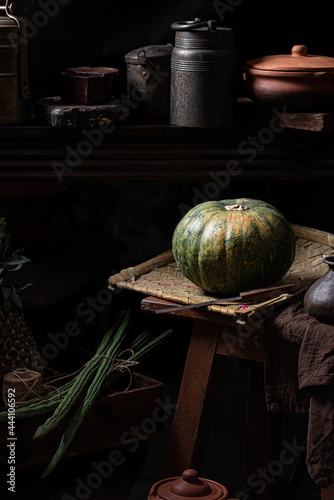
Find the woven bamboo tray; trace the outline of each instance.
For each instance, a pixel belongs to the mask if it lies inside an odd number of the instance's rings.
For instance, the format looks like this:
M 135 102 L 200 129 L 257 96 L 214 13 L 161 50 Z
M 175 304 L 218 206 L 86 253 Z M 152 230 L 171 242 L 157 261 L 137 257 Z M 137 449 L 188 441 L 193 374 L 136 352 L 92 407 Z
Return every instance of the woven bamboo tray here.
M 312 283 L 326 272 L 328 268 L 323 262 L 323 256 L 334 255 L 334 235 L 323 231 L 297 225 L 292 225 L 296 238 L 296 253 L 294 262 L 288 272 L 278 284 L 295 283 L 295 289 L 293 293 L 284 293 L 270 299 L 255 302 L 235 302 L 223 303 L 205 307 L 209 310 L 244 320 L 259 311 L 263 312 L 270 307 L 279 305 L 300 294 L 307 290 Z M 122 272 L 109 278 L 107 286 L 111 289 L 116 287 L 135 291 L 181 304 L 195 304 L 219 299 L 219 296 L 214 296 L 206 292 L 192 283 L 181 273 L 176 264 L 171 249 L 153 259 L 137 266 L 123 270 Z

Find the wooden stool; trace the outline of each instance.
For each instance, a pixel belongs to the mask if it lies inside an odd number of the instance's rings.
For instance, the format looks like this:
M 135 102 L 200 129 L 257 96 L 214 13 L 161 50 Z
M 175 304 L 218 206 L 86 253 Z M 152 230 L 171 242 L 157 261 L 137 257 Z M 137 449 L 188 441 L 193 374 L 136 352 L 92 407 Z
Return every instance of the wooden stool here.
M 182 475 L 183 470 L 192 468 L 201 471 L 218 394 L 219 378 L 224 366 L 225 356 L 230 355 L 250 361 L 250 377 L 247 410 L 243 474 L 245 480 L 260 468 L 266 468 L 272 459 L 278 456 L 281 437 L 282 413 L 268 413 L 265 405 L 263 369 L 264 365 L 264 342 L 262 317 L 255 323 L 243 326 L 236 323 L 234 318 L 200 309 L 190 309 L 163 314 L 193 320 L 193 328 L 178 399 L 163 472 L 164 478 Z M 290 484 L 288 490 L 275 495 L 274 488 L 268 483 L 264 491 L 253 498 L 264 500 L 280 499 L 316 498 L 314 494 L 304 491 L 294 491 L 294 486 Z M 175 304 L 155 297 L 146 297 L 141 304 L 142 311 L 150 312 L 176 306 Z M 321 489 L 321 500 L 334 500 L 334 485 L 326 490 Z

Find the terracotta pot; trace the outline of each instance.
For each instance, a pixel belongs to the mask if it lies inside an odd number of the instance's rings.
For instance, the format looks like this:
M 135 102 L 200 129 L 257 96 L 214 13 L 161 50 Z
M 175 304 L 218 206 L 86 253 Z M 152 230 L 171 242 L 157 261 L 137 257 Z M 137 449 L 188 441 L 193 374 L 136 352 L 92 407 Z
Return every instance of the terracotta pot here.
M 162 480 L 155 484 L 151 489 L 147 500 L 180 500 L 196 498 L 198 500 L 228 500 L 228 491 L 223 485 L 211 480 L 200 478 L 197 471 L 192 469 L 188 469 L 183 472 L 182 477 L 174 477 Z
M 255 103 L 270 107 L 287 108 L 287 111 L 327 111 L 334 108 L 334 58 L 315 55 L 309 55 L 307 47 L 303 45 L 297 45 L 292 48 L 291 54 L 266 56 L 247 61 L 243 66 L 244 87 L 247 94 Z
M 327 273 L 313 283 L 306 293 L 304 299 L 304 306 L 308 313 L 320 321 L 325 323 L 334 324 L 334 257 L 326 257 L 322 261 L 329 266 Z

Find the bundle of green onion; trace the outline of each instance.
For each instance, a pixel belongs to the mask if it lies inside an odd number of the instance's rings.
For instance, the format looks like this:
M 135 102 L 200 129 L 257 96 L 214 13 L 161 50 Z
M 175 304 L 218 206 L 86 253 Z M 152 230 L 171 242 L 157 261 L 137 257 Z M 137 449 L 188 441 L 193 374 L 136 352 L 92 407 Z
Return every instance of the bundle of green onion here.
M 36 430 L 34 438 L 41 438 L 47 435 L 68 413 L 73 406 L 78 405 L 77 410 L 62 437 L 58 448 L 52 460 L 41 477 L 45 477 L 51 473 L 72 441 L 78 428 L 97 397 L 103 390 L 113 385 L 135 362 L 139 362 L 159 348 L 168 340 L 173 331 L 169 330 L 152 339 L 150 332 L 145 332 L 136 337 L 130 345 L 126 346 L 130 314 L 122 311 L 117 321 L 105 334 L 94 356 L 84 366 L 72 380 L 54 391 L 48 394 L 47 399 L 36 399 L 26 406 L 16 409 L 16 420 L 44 414 L 53 411 L 52 415 Z M 6 421 L 8 417 L 7 412 L 0 412 L 0 421 Z M 122 361 L 117 358 L 121 355 Z

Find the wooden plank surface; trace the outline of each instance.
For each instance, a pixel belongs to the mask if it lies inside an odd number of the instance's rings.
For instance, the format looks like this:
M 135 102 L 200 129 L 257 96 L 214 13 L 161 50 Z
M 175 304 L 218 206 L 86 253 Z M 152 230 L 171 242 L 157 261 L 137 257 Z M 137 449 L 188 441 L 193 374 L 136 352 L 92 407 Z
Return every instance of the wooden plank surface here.
M 165 315 L 176 317 L 180 317 L 194 321 L 198 320 L 220 326 L 221 328 L 217 344 L 217 354 L 222 355 L 229 355 L 248 360 L 264 362 L 264 346 L 263 317 L 259 315 L 248 323 L 241 324 L 237 322 L 235 318 L 199 308 L 199 309 L 184 310 L 162 313 Z M 166 309 L 175 307 L 175 303 L 158 298 L 150 296 L 143 299 L 141 303 L 141 308 L 143 312 L 155 313 L 156 310 Z
M 256 328 L 255 329 L 251 326 L 247 327 L 247 325 L 238 325 L 234 328 L 228 327 L 222 327 L 217 346 L 217 354 L 225 355 L 253 361 L 264 362 L 264 354 L 265 350 L 264 343 L 264 333 L 262 329 Z
M 34 122 L 24 127 L 0 127 L 0 179 L 52 179 L 56 177 L 52 165 L 56 161 L 68 168 L 63 177 L 68 181 L 97 180 L 186 180 L 190 181 L 213 180 L 211 175 L 227 173 L 232 161 L 240 168 L 236 175 L 232 174 L 231 179 L 257 179 L 261 178 L 274 179 L 309 179 L 332 178 L 334 174 L 334 145 L 331 135 L 326 133 L 284 129 L 275 132 L 260 124 L 242 125 L 221 129 L 201 129 L 170 126 L 167 122 L 146 123 L 129 121 L 124 125 L 119 125 L 110 133 L 102 133 L 98 128 L 76 129 L 66 129 L 44 126 Z M 70 151 L 72 156 L 68 162 Z
M 333 111 L 325 112 L 286 112 L 282 118 L 276 115 L 270 107 L 267 108 L 256 104 L 247 98 L 242 98 L 238 100 L 242 106 L 239 106 L 239 118 L 244 124 L 250 123 L 255 124 L 268 125 L 273 118 L 275 118 L 277 125 L 292 129 L 321 132 L 325 131 L 330 132 L 334 130 L 334 115 Z

